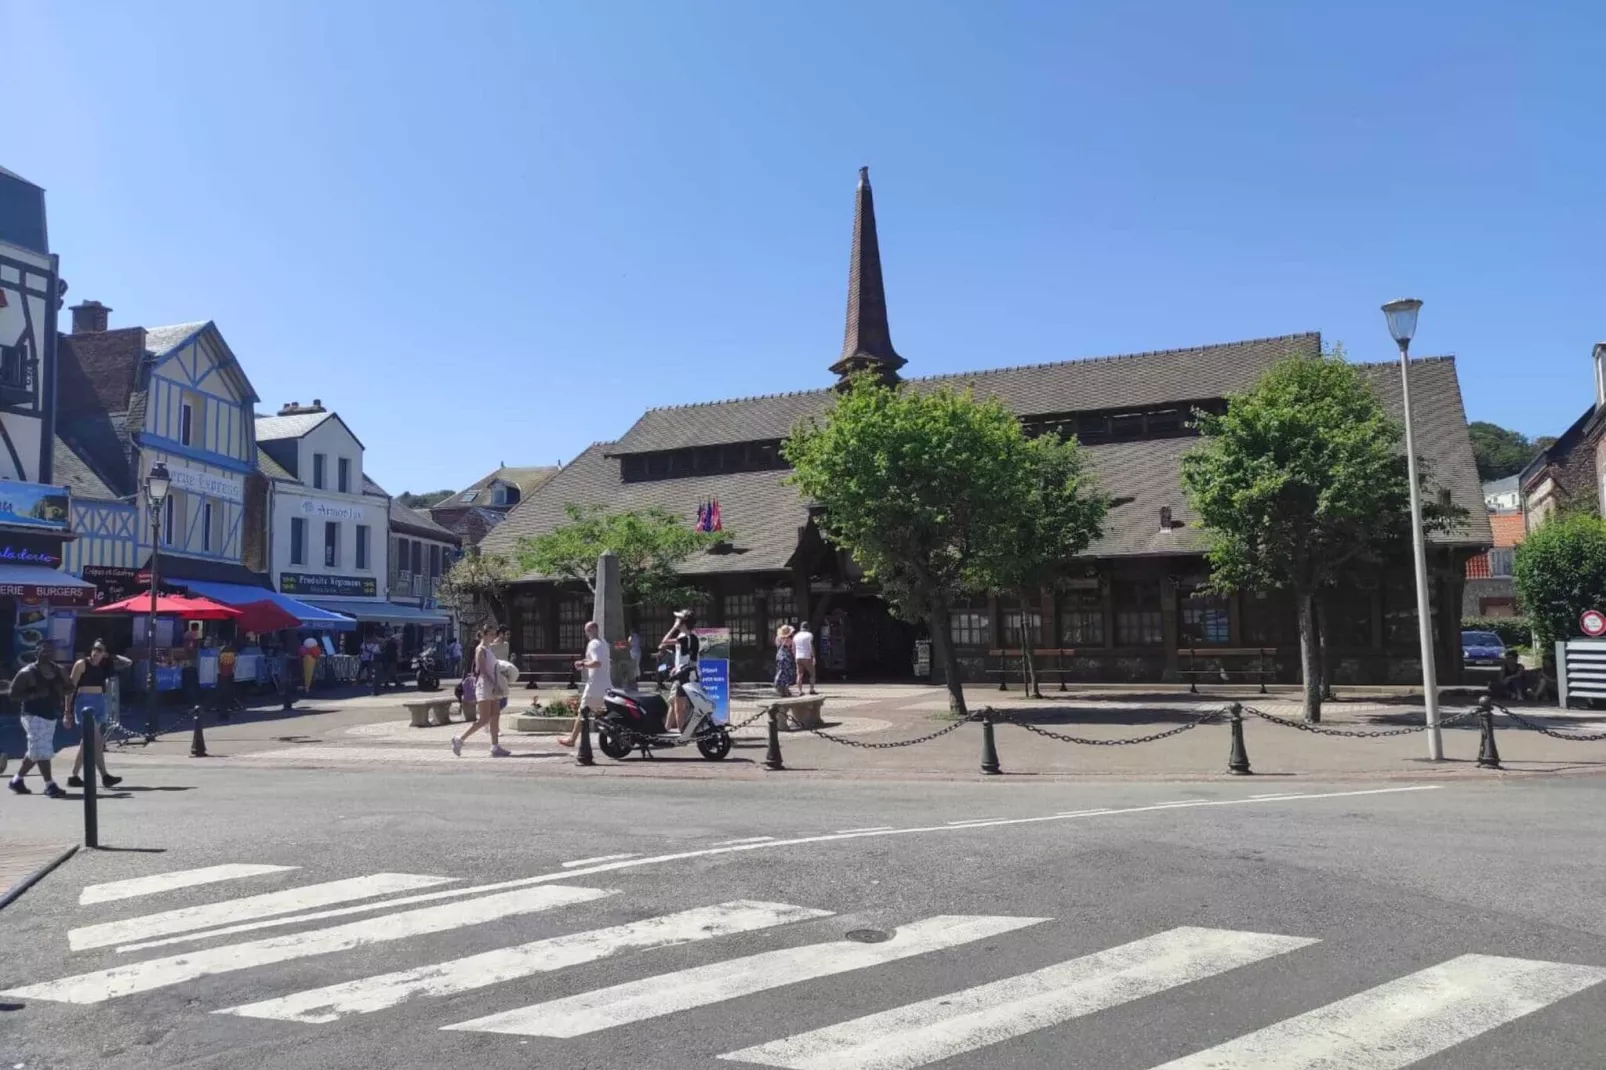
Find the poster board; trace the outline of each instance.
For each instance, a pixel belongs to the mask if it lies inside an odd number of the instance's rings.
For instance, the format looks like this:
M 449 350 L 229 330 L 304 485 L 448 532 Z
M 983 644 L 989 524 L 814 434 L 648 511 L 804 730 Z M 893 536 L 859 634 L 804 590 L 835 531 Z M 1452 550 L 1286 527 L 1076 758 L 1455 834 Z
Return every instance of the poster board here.
M 703 691 L 714 703 L 713 720 L 719 724 L 728 724 L 730 711 L 729 662 L 731 638 L 730 628 L 700 628 L 694 630 L 700 641 L 701 647 L 698 664 L 698 677 Z

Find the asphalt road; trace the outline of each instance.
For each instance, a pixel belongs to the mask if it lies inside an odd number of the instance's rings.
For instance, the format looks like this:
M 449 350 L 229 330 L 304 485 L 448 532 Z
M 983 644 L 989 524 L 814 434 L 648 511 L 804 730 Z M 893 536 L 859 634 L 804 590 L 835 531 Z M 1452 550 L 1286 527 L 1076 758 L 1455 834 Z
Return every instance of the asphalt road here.
M 277 1068 L 406 1067 L 722 1068 L 775 1065 L 814 1069 L 886 1067 L 1232 1070 L 1582 1070 L 1606 1063 L 1605 781 L 1590 778 L 1435 785 L 1279 783 L 1273 778 L 1195 784 L 566 781 L 466 773 L 233 772 L 190 768 L 141 772 L 147 786 L 103 802 L 103 841 L 117 849 L 80 854 L 0 914 L 0 1066 Z M 0 834 L 68 841 L 79 831 L 75 804 L 0 796 Z M 1300 797 L 1254 799 L 1284 787 Z M 146 885 L 118 883 L 182 872 Z

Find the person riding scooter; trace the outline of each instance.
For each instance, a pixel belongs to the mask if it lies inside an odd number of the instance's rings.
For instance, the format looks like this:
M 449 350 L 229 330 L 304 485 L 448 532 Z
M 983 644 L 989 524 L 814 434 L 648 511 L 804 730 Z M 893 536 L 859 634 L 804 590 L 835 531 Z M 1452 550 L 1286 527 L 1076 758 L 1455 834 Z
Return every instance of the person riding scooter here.
M 686 720 L 687 702 L 684 692 L 684 685 L 697 671 L 701 642 L 693 630 L 694 612 L 688 608 L 674 614 L 675 622 L 660 644 L 660 650 L 674 650 L 674 666 L 669 677 L 673 688 L 670 703 L 669 718 L 665 727 L 670 731 L 679 731 Z

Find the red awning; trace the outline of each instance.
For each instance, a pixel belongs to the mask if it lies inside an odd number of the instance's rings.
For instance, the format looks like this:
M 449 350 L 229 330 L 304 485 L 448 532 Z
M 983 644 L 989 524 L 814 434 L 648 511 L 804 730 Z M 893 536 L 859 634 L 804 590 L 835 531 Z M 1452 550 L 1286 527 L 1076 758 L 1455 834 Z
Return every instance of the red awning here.
M 236 628 L 240 631 L 260 634 L 290 629 L 298 629 L 302 627 L 301 620 L 273 602 L 265 600 L 240 606 L 241 615 L 235 619 Z

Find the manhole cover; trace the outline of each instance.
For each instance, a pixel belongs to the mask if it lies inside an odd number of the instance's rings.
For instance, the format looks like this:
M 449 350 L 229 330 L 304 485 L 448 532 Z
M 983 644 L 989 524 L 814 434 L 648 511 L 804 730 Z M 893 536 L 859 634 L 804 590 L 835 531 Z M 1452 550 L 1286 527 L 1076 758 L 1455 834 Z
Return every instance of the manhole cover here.
M 884 942 L 891 939 L 892 933 L 875 929 L 857 929 L 848 932 L 845 936 L 847 940 L 870 944 Z

